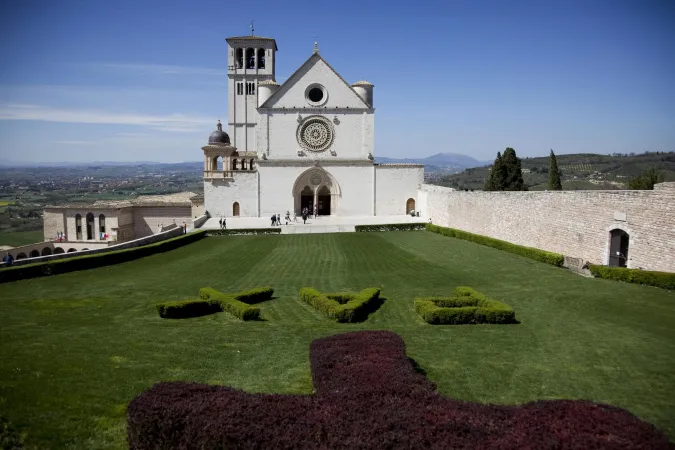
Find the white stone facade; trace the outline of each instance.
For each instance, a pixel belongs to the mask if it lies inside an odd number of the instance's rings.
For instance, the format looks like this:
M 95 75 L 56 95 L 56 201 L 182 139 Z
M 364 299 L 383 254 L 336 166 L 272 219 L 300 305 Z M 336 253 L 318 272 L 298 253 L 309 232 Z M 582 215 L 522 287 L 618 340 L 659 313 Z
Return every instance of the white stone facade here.
M 321 56 L 316 45 L 313 53 L 282 86 L 275 82 L 276 42 L 272 39 L 253 36 L 228 38 L 228 130 L 231 136 L 223 136 L 219 127 L 204 148 L 204 208 L 213 216 L 267 217 L 291 211 L 299 215 L 304 208 L 318 209 L 319 215 L 364 216 L 405 214 L 414 208 L 423 178 L 423 165 L 374 165 L 374 126 L 373 85 L 365 80 L 349 85 Z M 238 55 L 257 55 L 255 59 L 245 58 L 242 63 Z

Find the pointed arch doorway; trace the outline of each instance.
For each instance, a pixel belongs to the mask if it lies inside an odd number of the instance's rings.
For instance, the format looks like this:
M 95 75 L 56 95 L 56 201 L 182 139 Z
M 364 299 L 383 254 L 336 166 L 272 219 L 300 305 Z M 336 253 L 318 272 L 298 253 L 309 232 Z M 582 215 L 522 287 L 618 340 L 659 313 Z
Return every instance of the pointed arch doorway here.
M 315 207 L 319 215 L 337 215 L 339 210 L 340 187 L 334 177 L 322 168 L 317 166 L 309 169 L 304 172 L 296 179 L 293 188 L 294 207 L 296 214 L 301 215 L 305 208 L 313 215 Z

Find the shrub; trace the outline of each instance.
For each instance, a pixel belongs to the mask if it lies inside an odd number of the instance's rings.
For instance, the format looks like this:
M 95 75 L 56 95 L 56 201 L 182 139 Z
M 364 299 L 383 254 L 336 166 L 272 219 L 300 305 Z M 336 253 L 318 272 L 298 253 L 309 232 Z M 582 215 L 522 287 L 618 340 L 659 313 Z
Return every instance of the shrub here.
M 612 267 L 597 265 L 589 265 L 589 269 L 595 277 L 603 278 L 613 280 L 653 286 L 675 291 L 675 273 L 652 271 L 645 271 L 637 269 L 632 269 L 617 267 Z
M 212 301 L 200 299 L 191 299 L 191 300 L 157 303 L 156 308 L 161 318 L 185 318 L 196 317 L 210 314 L 221 311 L 221 306 L 217 303 Z
M 233 294 L 235 299 L 241 302 L 248 304 L 253 304 L 265 301 L 271 299 L 275 290 L 271 287 L 261 287 Z
M 211 236 L 241 235 L 262 235 L 281 234 L 281 228 L 263 228 L 257 229 L 253 228 L 251 229 L 222 229 L 208 230 L 208 235 Z
M 425 229 L 425 223 L 399 223 L 397 224 L 388 224 L 366 225 L 355 225 L 355 232 L 367 232 L 390 231 L 420 231 Z
M 433 232 L 446 236 L 452 237 L 472 242 L 512 253 L 555 266 L 562 267 L 564 260 L 564 255 L 545 251 L 536 248 L 517 245 L 504 241 L 451 228 L 443 227 L 431 224 L 425 224 L 427 230 Z
M 356 294 L 348 293 L 324 294 L 312 288 L 302 288 L 300 291 L 300 298 L 318 311 L 330 318 L 338 322 L 343 323 L 360 322 L 366 320 L 369 314 L 378 309 L 381 304 L 379 288 L 367 288 Z
M 439 395 L 431 381 L 415 370 L 414 362 L 405 355 L 405 342 L 397 335 L 388 331 L 363 331 L 332 336 L 313 341 L 310 346 L 310 362 L 315 395 L 248 394 L 230 387 L 181 382 L 158 383 L 132 400 L 127 409 L 128 446 L 133 450 L 168 448 L 328 448 L 335 449 L 430 448 L 438 449 L 457 448 L 581 448 L 585 449 L 618 448 L 673 449 L 664 433 L 620 408 L 578 400 L 537 401 L 519 406 L 491 405 L 456 401 Z
M 210 287 L 200 288 L 199 294 L 201 298 L 205 300 L 209 300 L 217 303 L 223 311 L 227 312 L 243 321 L 255 320 L 259 319 L 260 312 L 259 308 L 252 306 L 240 301 L 235 298 L 236 294 L 224 294 Z
M 414 300 L 414 306 L 417 313 L 429 324 L 474 324 L 481 323 L 502 324 L 515 322 L 515 312 L 508 305 L 490 298 L 468 287 L 458 287 L 455 291 L 455 297 L 444 297 L 418 298 Z
M 61 259 L 10 267 L 0 269 L 0 283 L 32 278 L 100 267 L 126 262 L 154 254 L 169 251 L 191 243 L 206 237 L 206 231 L 200 230 L 156 243 L 143 246 L 89 255 Z

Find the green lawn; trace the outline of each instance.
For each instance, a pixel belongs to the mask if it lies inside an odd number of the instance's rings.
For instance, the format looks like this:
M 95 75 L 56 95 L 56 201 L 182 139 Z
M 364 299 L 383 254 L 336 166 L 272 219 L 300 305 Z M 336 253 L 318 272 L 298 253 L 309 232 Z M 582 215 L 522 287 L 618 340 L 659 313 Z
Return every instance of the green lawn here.
M 319 337 L 357 329 L 390 329 L 403 336 L 409 353 L 436 383 L 441 394 L 465 400 L 511 404 L 552 398 L 589 399 L 623 407 L 660 427 L 675 439 L 675 292 L 578 276 L 561 269 L 475 244 L 426 232 L 392 232 L 313 235 L 212 237 L 173 251 L 116 266 L 0 285 L 0 413 L 27 434 L 27 442 L 42 448 L 105 448 L 125 446 L 125 405 L 136 395 L 160 380 L 189 380 L 230 385 L 251 392 L 312 393 L 308 356 L 309 343 Z M 413 297 L 448 294 L 458 285 L 470 286 L 515 308 L 518 325 L 431 326 L 413 311 Z M 265 285 L 274 286 L 277 298 L 260 305 L 264 322 L 240 322 L 224 313 L 184 320 L 159 319 L 154 302 L 195 297 L 200 287 L 209 286 L 228 292 Z M 297 292 L 304 285 L 331 292 L 380 286 L 386 302 L 362 324 L 334 324 L 299 300 Z
M 22 231 L 14 232 L 0 231 L 0 245 L 6 245 L 14 247 L 36 243 L 44 241 L 44 235 L 43 231 Z

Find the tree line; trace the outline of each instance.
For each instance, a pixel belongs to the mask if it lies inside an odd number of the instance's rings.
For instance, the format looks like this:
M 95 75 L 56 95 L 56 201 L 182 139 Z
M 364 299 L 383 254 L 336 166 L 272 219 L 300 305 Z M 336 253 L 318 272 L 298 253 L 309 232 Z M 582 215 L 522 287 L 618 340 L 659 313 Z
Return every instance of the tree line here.
M 499 151 L 493 164 L 490 169 L 489 175 L 485 181 L 484 191 L 527 191 L 528 189 L 524 182 L 522 172 L 521 159 L 517 157 L 516 152 L 513 148 L 507 147 L 502 155 Z M 664 182 L 664 174 L 658 170 L 653 168 L 646 171 L 642 174 L 629 180 L 628 188 L 638 190 L 653 190 L 654 184 Z M 548 190 L 562 190 L 561 172 L 558 167 L 556 157 L 552 149 L 550 150 L 548 174 L 549 176 L 548 186 Z

